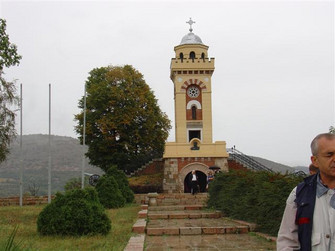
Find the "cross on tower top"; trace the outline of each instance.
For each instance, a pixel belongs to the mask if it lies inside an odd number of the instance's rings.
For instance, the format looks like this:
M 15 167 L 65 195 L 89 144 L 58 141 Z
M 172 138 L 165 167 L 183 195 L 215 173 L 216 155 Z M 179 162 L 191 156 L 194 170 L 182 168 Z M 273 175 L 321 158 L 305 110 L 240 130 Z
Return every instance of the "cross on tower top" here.
M 191 19 L 187 22 L 185 23 L 187 23 L 191 26 L 190 27 L 189 31 L 192 32 L 193 31 L 192 26 L 195 22 L 190 18 Z

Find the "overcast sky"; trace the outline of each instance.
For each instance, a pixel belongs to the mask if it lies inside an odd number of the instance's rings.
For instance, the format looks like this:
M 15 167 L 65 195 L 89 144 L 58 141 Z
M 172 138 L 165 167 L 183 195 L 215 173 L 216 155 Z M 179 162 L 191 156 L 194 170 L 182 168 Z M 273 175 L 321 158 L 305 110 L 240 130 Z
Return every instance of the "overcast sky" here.
M 212 78 L 213 141 L 225 140 L 228 148 L 234 146 L 242 152 L 292 166 L 309 164 L 310 153 L 309 144 L 318 133 L 327 132 L 330 126 L 335 124 L 334 95 L 334 1 L 139 1 L 0 1 L 0 16 L 7 20 L 7 31 L 11 42 L 17 44 L 19 54 L 23 57 L 19 66 L 5 70 L 7 80 L 18 79 L 17 86 L 23 84 L 23 134 L 48 134 L 48 84 L 52 84 L 52 134 L 56 135 L 76 137 L 74 115 L 79 113 L 78 101 L 83 95 L 85 82 L 92 68 L 114 65 L 131 64 L 143 74 L 147 83 L 154 92 L 161 110 L 166 113 L 174 125 L 173 84 L 169 77 L 171 60 L 174 56 L 174 46 L 179 45 L 183 36 L 188 33 L 189 25 L 185 23 L 191 16 L 194 21 L 193 30 L 209 48 L 209 56 L 215 58 L 215 71 Z M 174 141 L 174 127 L 167 141 Z

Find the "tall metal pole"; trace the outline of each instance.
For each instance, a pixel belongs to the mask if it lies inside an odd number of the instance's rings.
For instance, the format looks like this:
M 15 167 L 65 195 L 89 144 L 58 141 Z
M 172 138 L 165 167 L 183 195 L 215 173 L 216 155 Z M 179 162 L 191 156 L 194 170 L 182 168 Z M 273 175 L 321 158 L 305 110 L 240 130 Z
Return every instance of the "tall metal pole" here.
M 22 146 L 22 123 L 23 125 L 22 120 L 23 116 L 22 111 L 23 113 L 22 107 L 23 109 L 22 98 L 22 84 L 20 84 L 20 198 L 19 203 L 21 208 L 23 205 L 23 201 L 22 203 L 23 197 L 23 161 L 22 157 L 23 159 L 22 153 L 23 155 Z
M 85 151 L 86 141 L 86 84 L 85 82 L 84 93 L 84 106 L 83 129 L 83 145 L 82 150 L 83 148 L 82 165 L 81 182 L 81 187 L 83 190 L 84 186 L 85 178 L 84 172 L 85 168 L 85 164 L 86 160 L 85 155 L 86 149 Z
M 49 152 L 48 161 L 48 203 L 51 203 L 51 84 L 49 84 L 49 130 L 48 147 L 48 154 Z

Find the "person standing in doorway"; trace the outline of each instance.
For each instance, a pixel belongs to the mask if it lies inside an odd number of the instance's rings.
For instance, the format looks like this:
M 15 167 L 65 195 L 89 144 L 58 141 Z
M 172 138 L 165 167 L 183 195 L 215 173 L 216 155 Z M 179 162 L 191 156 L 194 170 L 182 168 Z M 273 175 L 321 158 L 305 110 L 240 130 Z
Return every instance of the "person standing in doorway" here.
M 196 171 L 194 170 L 192 170 L 191 177 L 191 192 L 193 195 L 197 192 L 198 182 L 198 178 L 196 174 Z

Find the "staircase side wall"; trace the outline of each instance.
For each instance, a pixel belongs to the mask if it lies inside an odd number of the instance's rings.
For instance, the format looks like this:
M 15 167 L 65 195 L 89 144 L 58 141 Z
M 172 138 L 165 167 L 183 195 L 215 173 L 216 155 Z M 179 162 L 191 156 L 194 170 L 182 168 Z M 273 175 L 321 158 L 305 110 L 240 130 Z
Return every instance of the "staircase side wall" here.
M 150 175 L 163 172 L 164 165 L 164 161 L 162 160 L 153 160 L 153 162 L 146 164 L 144 168 L 136 173 L 136 176 L 146 175 Z
M 228 166 L 229 170 L 246 170 L 248 169 L 241 164 L 232 159 L 229 159 L 228 162 Z

